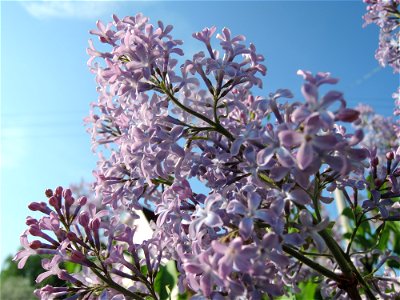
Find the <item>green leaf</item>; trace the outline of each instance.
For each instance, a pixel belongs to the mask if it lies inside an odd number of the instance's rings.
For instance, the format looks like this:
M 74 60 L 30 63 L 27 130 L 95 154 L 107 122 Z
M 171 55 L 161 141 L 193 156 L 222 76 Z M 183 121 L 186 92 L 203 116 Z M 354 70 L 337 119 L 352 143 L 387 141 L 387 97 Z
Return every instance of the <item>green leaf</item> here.
M 273 299 L 282 300 L 321 300 L 322 298 L 320 294 L 319 285 L 319 283 L 314 282 L 311 280 L 305 282 L 301 282 L 299 285 L 300 293 L 296 294 L 295 294 L 290 290 L 286 290 L 287 294 Z M 270 298 L 266 295 L 264 295 L 263 300 L 269 300 Z
M 350 219 L 354 219 L 354 217 L 352 209 L 349 207 L 345 207 L 342 212 L 342 215 L 345 216 Z
M 350 239 L 352 234 L 349 232 L 346 233 L 342 236 L 346 239 Z
M 400 223 L 398 222 L 387 222 L 386 224 L 390 229 L 392 231 L 397 235 L 400 235 Z
M 170 293 L 173 289 L 177 283 L 178 275 L 178 273 L 175 266 L 175 262 L 171 260 L 165 266 L 161 266 L 159 270 L 155 279 L 154 287 L 156 292 L 158 293 L 159 297 L 160 300 L 166 300 L 171 299 L 170 294 Z
M 373 245 L 373 241 L 369 240 L 363 235 L 357 234 L 354 240 L 359 244 L 365 249 L 371 248 L 374 244 Z
M 299 287 L 301 291 L 299 294 L 296 294 L 296 300 L 300 300 L 321 299 L 320 295 L 319 294 L 318 287 L 319 285 L 317 283 L 310 281 L 306 282 L 301 282 L 299 285 Z
M 387 249 L 388 243 L 390 236 L 390 231 L 387 227 L 383 229 L 380 234 L 380 238 L 379 243 L 377 247 L 378 249 L 383 250 Z
M 177 300 L 189 300 L 190 297 L 188 293 L 186 292 L 183 294 L 178 294 Z
M 82 266 L 80 265 L 72 262 L 66 261 L 64 263 L 65 270 L 70 274 L 73 273 L 78 273 L 80 270 L 81 272 Z
M 140 270 L 143 275 L 146 276 L 147 276 L 148 272 L 148 269 L 146 265 L 142 265 L 144 266 L 141 266 Z

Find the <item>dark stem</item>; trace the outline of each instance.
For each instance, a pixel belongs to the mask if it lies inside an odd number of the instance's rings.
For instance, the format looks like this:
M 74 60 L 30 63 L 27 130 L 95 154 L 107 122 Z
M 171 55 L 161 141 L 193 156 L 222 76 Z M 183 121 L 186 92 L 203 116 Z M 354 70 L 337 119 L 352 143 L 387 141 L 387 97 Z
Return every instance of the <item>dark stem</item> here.
M 293 248 L 287 245 L 283 244 L 282 248 L 284 251 L 297 259 L 314 270 L 315 270 L 321 274 L 337 282 L 338 281 L 342 280 L 340 276 L 337 274 L 329 270 L 312 260 L 306 257 L 302 254 Z
M 187 107 L 180 102 L 175 97 L 170 91 L 168 88 L 163 88 L 163 92 L 168 96 L 170 100 L 180 108 L 185 111 L 211 125 L 214 129 L 216 131 L 227 137 L 227 138 L 233 142 L 234 138 L 231 133 L 224 128 L 224 127 L 217 123 L 209 119 L 203 115 Z

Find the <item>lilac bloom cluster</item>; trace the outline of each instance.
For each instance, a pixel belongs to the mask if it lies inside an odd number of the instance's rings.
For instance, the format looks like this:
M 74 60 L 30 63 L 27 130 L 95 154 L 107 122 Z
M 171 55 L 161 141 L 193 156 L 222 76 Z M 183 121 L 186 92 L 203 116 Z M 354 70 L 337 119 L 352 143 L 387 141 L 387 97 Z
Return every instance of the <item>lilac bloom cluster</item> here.
M 119 215 L 111 215 L 109 210 L 97 210 L 94 204 L 87 203 L 87 198 L 83 196 L 76 200 L 72 195 L 72 191 L 58 186 L 54 192 L 50 189 L 46 190 L 47 202 L 32 202 L 29 206 L 29 210 L 40 212 L 45 215 L 38 220 L 28 216 L 26 222 L 28 229 L 21 235 L 21 243 L 24 248 L 16 254 L 14 260 L 18 261 L 18 267 L 22 269 L 30 255 L 50 255 L 52 259 L 42 258 L 42 266 L 46 271 L 39 275 L 36 280 L 37 284 L 52 275 L 68 282 L 68 286 L 62 287 L 55 287 L 47 285 L 35 291 L 35 295 L 42 299 L 55 299 L 60 297 L 71 299 L 127 299 L 142 299 L 148 295 L 155 294 L 152 285 L 160 264 L 162 246 L 158 240 L 149 240 L 141 245 L 134 244 L 135 228 L 126 225 L 119 221 Z M 81 272 L 71 274 L 62 267 L 64 262 L 74 263 L 81 266 Z M 143 266 L 147 267 L 147 274 L 141 271 Z M 30 242 L 29 237 L 33 238 Z
M 390 151 L 399 145 L 399 141 L 398 137 L 399 128 L 395 118 L 391 117 L 387 117 L 377 114 L 370 106 L 359 104 L 356 108 L 360 113 L 358 122 L 354 124 L 356 129 L 364 129 L 365 134 L 363 139 L 361 143 L 362 146 L 368 149 L 376 149 L 378 158 L 382 161 L 387 159 L 385 157 L 388 151 Z M 376 146 L 379 145 L 379 148 Z
M 328 73 L 297 72 L 305 81 L 301 88 L 302 99 L 290 100 L 295 97 L 288 89 L 280 89 L 266 97 L 254 95 L 254 88 L 262 88 L 261 76 L 266 74 L 264 58 L 251 43 L 247 45 L 243 35 L 234 36 L 227 27 L 215 36 L 220 46 L 213 45 L 216 27 L 206 28 L 192 35 L 207 48 L 181 63 L 179 71 L 175 71 L 178 61 L 173 55 L 182 56 L 181 41 L 171 36 L 172 26 L 160 22 L 154 27 L 142 14 L 119 19 L 115 16 L 110 24 L 97 23 L 98 29 L 90 32 L 111 50 L 102 53 L 90 40 L 88 49 L 90 70 L 95 74 L 99 96 L 86 120 L 93 143 L 93 150 L 99 153 L 94 190 L 100 197 L 105 209 L 98 212 L 82 198 L 76 202 L 68 190 L 48 191 L 49 203 L 33 203 L 29 207 L 47 215 L 39 220 L 27 218 L 29 229 L 21 236 L 24 249 L 15 256 L 21 267 L 29 256 L 35 254 L 51 254 L 52 260 L 43 259 L 43 267 L 47 270 L 38 280 L 53 274 L 71 283 L 67 288 L 45 287 L 37 291 L 38 296 L 45 299 L 68 295 L 90 299 L 161 299 L 160 291 L 154 287 L 160 265 L 169 260 L 174 260 L 179 274 L 178 281 L 179 293 L 187 292 L 195 299 L 262 299 L 287 294 L 289 290 L 299 291 L 298 284 L 316 275 L 327 279 L 334 291 L 355 299 L 360 299 L 360 288 L 372 300 L 381 292 L 370 284 L 380 282 L 374 276 L 362 280 L 364 269 L 356 267 L 332 233 L 332 223 L 323 213 L 324 205 L 335 200 L 328 194 L 336 188 L 367 189 L 372 196 L 361 204 L 352 204 L 382 221 L 398 220 L 398 205 L 390 198 L 399 197 L 399 150 L 387 154 L 388 163 L 384 171 L 378 170 L 377 151 L 363 147 L 363 125 L 352 132 L 346 132 L 346 124 L 361 125 L 360 111 L 348 107 L 342 93 L 336 90 L 321 93 L 321 87 L 339 82 Z M 121 221 L 120 213 L 129 213 L 136 218 L 135 210 L 145 208 L 149 212 L 154 236 L 140 244 L 135 243 L 135 229 Z M 69 275 L 59 264 L 64 261 L 71 261 L 82 266 L 81 272 Z M 208 189 L 207 193 L 195 192 L 193 182 L 201 183 Z M 364 175 L 369 172 L 373 177 L 373 183 L 369 183 Z M 41 240 L 28 241 L 28 235 L 39 236 Z
M 394 99 L 395 103 L 394 115 L 396 119 L 396 123 L 394 126 L 394 130 L 396 133 L 397 138 L 400 138 L 400 86 L 397 91 L 393 93 L 392 98 Z
M 375 55 L 376 58 L 382 66 L 390 65 L 396 74 L 400 72 L 400 12 L 399 10 L 400 0 L 364 0 L 364 2 L 368 4 L 367 8 L 367 12 L 364 16 L 365 25 L 372 23 L 376 24 L 380 27 L 379 46 Z
M 364 201 L 362 205 L 365 210 L 369 211 L 373 209 L 378 209 L 381 219 L 386 220 L 400 220 L 400 208 L 399 203 L 392 200 L 400 197 L 400 146 L 395 150 L 386 153 L 386 163 L 380 163 L 379 159 L 376 155 L 376 151 L 371 151 L 371 173 L 370 175 L 371 179 L 369 183 L 370 199 Z

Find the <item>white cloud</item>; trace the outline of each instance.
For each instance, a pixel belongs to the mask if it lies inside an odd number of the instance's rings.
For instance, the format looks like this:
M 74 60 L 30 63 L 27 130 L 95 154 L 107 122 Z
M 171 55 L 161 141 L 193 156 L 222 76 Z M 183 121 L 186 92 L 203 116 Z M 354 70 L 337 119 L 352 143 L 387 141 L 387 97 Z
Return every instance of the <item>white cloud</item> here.
M 54 18 L 69 18 L 88 19 L 98 17 L 108 12 L 118 4 L 117 2 L 91 1 L 45 1 L 41 1 L 29 2 L 20 2 L 27 12 L 34 17 L 39 19 Z

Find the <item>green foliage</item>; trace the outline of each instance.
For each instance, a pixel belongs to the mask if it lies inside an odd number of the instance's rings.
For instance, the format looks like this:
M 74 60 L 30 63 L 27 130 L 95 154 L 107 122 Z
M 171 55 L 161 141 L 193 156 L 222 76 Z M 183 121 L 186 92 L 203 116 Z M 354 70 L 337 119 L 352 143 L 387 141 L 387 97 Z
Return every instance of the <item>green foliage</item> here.
M 34 287 L 30 283 L 29 278 L 25 277 L 17 276 L 10 276 L 1 280 L 0 299 L 9 300 L 30 300 L 37 299 L 33 294 Z
M 67 272 L 71 274 L 72 273 L 79 273 L 77 272 L 81 271 L 82 267 L 81 265 L 75 263 L 69 262 L 64 262 L 63 264 L 64 268 Z
M 370 218 L 369 213 L 363 215 L 362 210 L 359 206 L 353 211 L 350 207 L 346 207 L 341 214 L 346 217 L 352 230 L 356 227 L 357 221 L 359 225 L 356 234 L 355 234 L 352 248 L 358 251 L 371 251 L 374 249 L 378 249 L 382 251 L 391 250 L 395 255 L 400 255 L 400 222 L 367 220 Z M 374 270 L 375 273 L 374 267 L 378 264 L 379 256 L 370 254 L 368 257 L 364 257 L 361 261 L 364 265 L 365 269 L 370 272 Z M 398 270 L 400 269 L 400 264 L 394 260 L 388 260 L 385 265 Z M 350 240 L 353 232 L 348 232 L 343 235 L 345 239 Z M 360 224 L 360 220 L 361 215 L 363 220 Z
M 16 263 L 12 260 L 12 256 L 9 256 L 3 264 L 3 269 L 0 276 L 0 279 L 2 282 L 11 277 L 23 277 L 28 279 L 30 284 L 33 285 L 36 283 L 35 280 L 37 276 L 43 272 L 41 265 L 41 258 L 38 256 L 31 256 L 27 261 L 23 269 L 19 269 Z
M 14 300 L 37 299 L 36 297 L 33 297 L 33 291 L 48 284 L 54 286 L 62 286 L 66 283 L 55 276 L 51 276 L 42 281 L 41 283 L 37 284 L 36 281 L 37 276 L 45 271 L 42 267 L 41 264 L 42 257 L 33 254 L 27 261 L 23 269 L 18 269 L 17 263 L 12 260 L 12 256 L 10 256 L 4 261 L 2 270 L 0 275 L 1 289 L 1 295 L 0 299 Z
M 141 273 L 145 276 L 147 276 L 148 272 L 148 269 L 146 265 L 144 265 L 140 267 L 140 269 Z
M 300 283 L 299 286 L 301 293 L 295 295 L 295 299 L 298 300 L 308 300 L 312 299 L 317 300 L 322 299 L 318 288 L 319 284 L 314 282 L 310 280 L 310 281 Z
M 342 212 L 342 215 L 348 218 L 349 219 L 354 221 L 354 215 L 352 209 L 349 207 L 345 207 Z
M 155 279 L 155 291 L 158 293 L 160 300 L 164 300 L 171 299 L 171 293 L 172 289 L 176 286 L 178 278 L 178 273 L 175 266 L 175 262 L 173 261 L 169 261 L 165 266 L 161 266 L 159 271 Z
M 277 300 L 318 300 L 322 299 L 319 288 L 319 284 L 310 280 L 305 282 L 301 282 L 299 285 L 300 293 L 295 294 L 290 292 L 286 295 L 277 298 Z
M 187 292 L 183 293 L 185 294 L 179 294 L 177 298 L 177 300 L 186 300 L 190 299 L 189 293 Z

